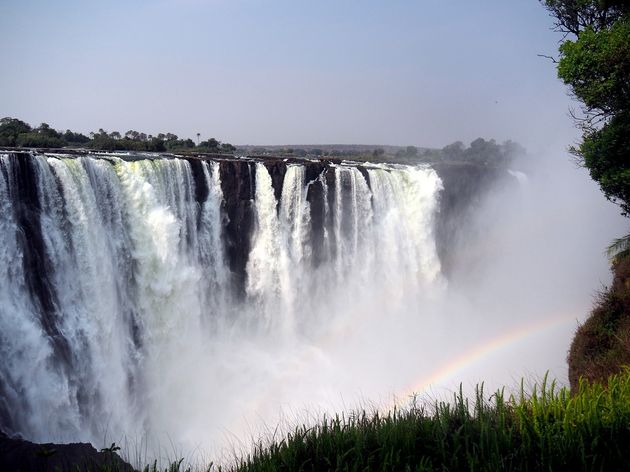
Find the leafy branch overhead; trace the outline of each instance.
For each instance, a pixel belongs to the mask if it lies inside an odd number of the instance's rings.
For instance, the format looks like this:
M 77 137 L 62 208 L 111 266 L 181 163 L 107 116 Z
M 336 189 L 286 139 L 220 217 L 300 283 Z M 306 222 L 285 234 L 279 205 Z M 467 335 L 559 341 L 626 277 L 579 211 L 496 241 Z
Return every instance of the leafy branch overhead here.
M 565 33 L 565 40 L 559 47 L 560 56 L 557 65 L 558 75 L 582 104 L 582 116 L 574 116 L 583 132 L 582 142 L 571 150 L 589 170 L 592 178 L 597 181 L 607 198 L 620 205 L 624 215 L 630 214 L 630 3 L 623 0 L 544 0 L 544 4 L 555 19 L 555 30 Z M 572 34 L 574 38 L 566 40 Z

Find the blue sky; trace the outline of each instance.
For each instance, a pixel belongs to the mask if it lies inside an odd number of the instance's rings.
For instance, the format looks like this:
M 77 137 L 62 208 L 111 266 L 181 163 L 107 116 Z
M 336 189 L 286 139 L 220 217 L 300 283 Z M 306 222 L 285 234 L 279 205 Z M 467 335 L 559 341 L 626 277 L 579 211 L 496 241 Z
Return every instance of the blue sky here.
M 69 128 L 86 132 L 101 128 L 123 131 L 134 129 L 154 133 L 170 131 L 189 138 L 196 134 L 238 144 L 329 143 L 409 144 L 440 147 L 456 140 L 468 142 L 477 137 L 516 140 L 530 146 L 550 140 L 571 140 L 575 133 L 567 113 L 571 102 L 551 63 L 536 54 L 555 54 L 560 36 L 550 30 L 551 19 L 537 0 L 486 1 L 320 0 L 315 1 L 209 0 L 54 1 L 6 0 L 0 1 L 0 55 L 4 69 L 0 77 L 0 116 L 16 116 L 34 125 L 44 121 L 59 129 Z

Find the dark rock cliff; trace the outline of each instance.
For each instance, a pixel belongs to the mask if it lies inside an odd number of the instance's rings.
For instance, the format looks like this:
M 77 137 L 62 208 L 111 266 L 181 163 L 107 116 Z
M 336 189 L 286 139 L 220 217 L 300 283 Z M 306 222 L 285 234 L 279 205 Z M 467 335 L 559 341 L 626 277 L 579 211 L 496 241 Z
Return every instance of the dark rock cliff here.
M 466 240 L 466 235 L 470 230 L 468 223 L 473 211 L 478 207 L 489 191 L 498 185 L 511 184 L 517 184 L 516 179 L 508 173 L 506 169 L 461 162 L 463 163 L 436 163 L 432 166 L 439 176 L 443 184 L 443 189 L 440 195 L 439 212 L 436 223 L 436 242 L 438 254 L 442 265 L 443 273 L 448 277 L 455 264 L 456 254 L 455 249 L 461 240 Z
M 255 192 L 254 163 L 244 160 L 220 161 L 220 173 L 221 185 L 224 198 L 223 207 L 227 220 L 224 229 L 224 237 L 226 253 L 230 269 L 233 275 L 233 285 L 237 293 L 240 293 L 245 285 L 245 271 L 251 243 L 251 235 L 254 222 L 253 203 Z
M 87 443 L 55 444 L 50 443 L 38 444 L 17 438 L 12 438 L 0 431 L 0 469 L 4 472 L 40 472 L 44 471 L 77 472 L 100 470 L 113 470 L 121 472 L 132 472 L 134 469 L 113 451 L 98 452 L 92 445 Z
M 310 237 L 314 265 L 322 264 L 323 256 L 324 234 L 333 239 L 332 215 L 325 212 L 324 197 L 324 181 L 328 190 L 328 207 L 333 208 L 335 197 L 335 173 L 331 164 L 340 164 L 338 159 L 307 160 L 294 158 L 258 157 L 246 158 L 218 155 L 170 156 L 166 157 L 179 157 L 190 161 L 195 190 L 194 199 L 201 204 L 209 194 L 201 161 L 210 160 L 218 162 L 223 196 L 223 210 L 225 217 L 223 235 L 227 259 L 232 276 L 232 285 L 237 296 L 243 296 L 246 282 L 246 269 L 255 222 L 254 207 L 253 203 L 256 190 L 256 163 L 262 163 L 270 174 L 276 200 L 280 200 L 284 179 L 288 165 L 299 164 L 305 167 L 307 190 L 306 196 L 311 208 L 312 231 Z M 512 178 L 505 169 L 464 162 L 444 162 L 432 164 L 443 183 L 436 225 L 436 237 L 438 254 L 442 263 L 444 273 L 448 276 L 456 256 L 453 250 L 458 239 L 466 235 L 466 218 L 487 192 L 496 182 Z M 55 339 L 55 304 L 54 295 L 45 289 L 51 285 L 40 278 L 46 276 L 47 270 L 40 270 L 46 263 L 38 221 L 39 206 L 35 181 L 35 172 L 28 158 L 29 153 L 12 153 L 12 158 L 19 162 L 15 178 L 19 179 L 20 194 L 16 196 L 17 217 L 24 232 L 25 258 L 24 263 L 30 266 L 25 272 L 33 276 L 28 282 L 34 297 L 42 306 L 41 312 L 46 314 L 49 333 Z M 369 186 L 369 175 L 362 163 L 356 163 L 357 168 Z M 59 354 L 63 357 L 64 345 L 58 345 Z M 125 159 L 148 158 L 144 156 L 126 156 Z M 162 155 L 155 154 L 155 160 Z
M 224 235 L 227 258 L 233 278 L 233 287 L 237 296 L 243 296 L 246 282 L 246 268 L 251 245 L 251 238 L 255 223 L 255 219 L 253 202 L 256 190 L 256 162 L 262 163 L 269 172 L 276 200 L 280 201 L 284 179 L 288 165 L 299 164 L 305 167 L 305 180 L 308 187 L 306 197 L 310 204 L 312 228 L 311 240 L 314 265 L 321 263 L 324 234 L 324 227 L 332 225 L 330 215 L 325 215 L 323 200 L 323 183 L 325 179 L 329 189 L 333 187 L 335 175 L 330 166 L 331 161 L 311 161 L 295 159 L 263 158 L 253 159 L 228 159 L 220 161 L 220 169 L 221 185 L 224 198 L 224 209 L 227 220 L 224 229 Z

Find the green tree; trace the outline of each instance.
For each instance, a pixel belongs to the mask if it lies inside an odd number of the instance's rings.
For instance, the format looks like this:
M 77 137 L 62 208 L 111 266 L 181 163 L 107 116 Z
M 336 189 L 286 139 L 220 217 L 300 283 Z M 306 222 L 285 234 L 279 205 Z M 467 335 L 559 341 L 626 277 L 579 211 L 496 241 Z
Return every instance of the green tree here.
M 221 151 L 225 153 L 232 153 L 236 151 L 236 147 L 229 143 L 223 143 L 221 146 Z
M 220 144 L 220 142 L 214 138 L 210 138 L 210 139 L 206 141 L 202 141 L 198 146 L 200 148 L 205 148 L 210 151 L 217 152 L 219 148 Z
M 0 146 L 16 146 L 18 136 L 22 133 L 29 133 L 32 129 L 30 125 L 18 119 L 7 117 L 0 119 Z
M 630 3 L 620 0 L 545 0 L 544 4 L 555 19 L 555 28 L 567 36 L 574 35 L 573 39 L 566 39 L 559 47 L 558 75 L 569 87 L 574 96 L 582 103 L 581 112 L 573 114 L 583 133 L 582 142 L 571 150 L 589 171 L 592 178 L 597 181 L 607 198 L 620 205 L 623 215 L 630 215 Z
M 558 31 L 566 35 L 572 34 L 579 37 L 583 31 L 590 28 L 595 31 L 606 29 L 613 25 L 619 17 L 628 12 L 627 0 L 541 0 L 545 5 L 548 10 L 555 19 L 554 28 Z
M 465 146 L 460 140 L 450 144 L 441 149 L 443 155 L 445 159 L 450 160 L 457 160 L 462 158 L 465 151 Z
M 64 140 L 58 137 L 48 135 L 34 131 L 29 133 L 22 133 L 17 137 L 16 146 L 21 147 L 46 148 L 63 148 L 66 144 Z
M 407 146 L 405 152 L 406 156 L 412 157 L 416 157 L 418 153 L 418 151 L 417 147 L 413 146 Z
M 140 133 L 134 130 L 129 130 L 125 133 L 124 137 L 127 139 L 132 140 L 139 140 L 139 137 Z
M 50 138 L 61 138 L 61 134 L 52 128 L 46 123 L 41 123 L 39 127 L 35 129 L 35 133 L 36 132 L 42 136 L 44 136 Z
M 630 111 L 614 115 L 601 129 L 586 132 L 583 141 L 575 152 L 583 161 L 584 165 L 588 168 L 592 178 L 598 182 L 602 190 L 608 199 L 620 205 L 625 216 L 630 215 Z
M 66 143 L 71 144 L 84 144 L 90 141 L 90 138 L 80 133 L 75 133 L 68 129 L 63 133 L 62 137 Z

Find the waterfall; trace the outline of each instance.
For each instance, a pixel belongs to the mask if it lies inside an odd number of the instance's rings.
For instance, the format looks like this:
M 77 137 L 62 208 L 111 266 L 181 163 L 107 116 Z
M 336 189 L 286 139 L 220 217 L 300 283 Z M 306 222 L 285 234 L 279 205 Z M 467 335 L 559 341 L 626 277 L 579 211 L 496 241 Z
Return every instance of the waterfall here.
M 436 289 L 442 282 L 434 234 L 441 182 L 431 167 L 315 162 L 276 163 L 234 159 L 230 161 L 112 155 L 12 154 L 0 154 L 0 354 L 0 429 L 37 441 L 101 441 L 105 432 L 115 438 L 147 431 L 166 432 L 174 440 L 194 442 L 201 430 L 211 430 L 210 438 L 239 428 L 245 411 L 257 412 L 261 404 L 277 397 L 283 379 L 309 359 L 330 369 L 325 343 L 351 322 L 350 311 L 371 309 L 386 318 L 419 294 Z M 254 381 L 261 387 L 244 395 Z

